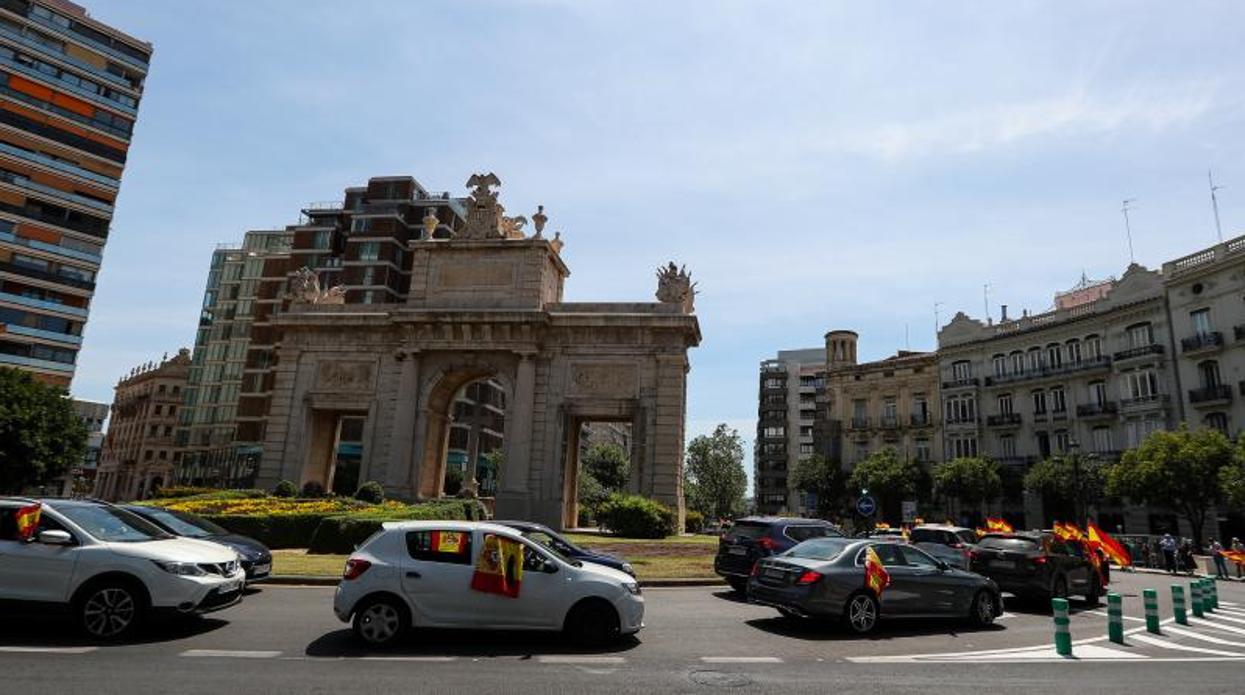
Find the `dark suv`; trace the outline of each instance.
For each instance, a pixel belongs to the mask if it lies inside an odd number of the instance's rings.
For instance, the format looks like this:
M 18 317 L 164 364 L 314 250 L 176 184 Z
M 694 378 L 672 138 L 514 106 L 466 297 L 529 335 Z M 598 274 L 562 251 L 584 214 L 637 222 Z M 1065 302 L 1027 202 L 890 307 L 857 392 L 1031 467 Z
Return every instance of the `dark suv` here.
M 777 517 L 748 517 L 739 520 L 722 534 L 714 563 L 715 572 L 724 578 L 736 592 L 742 593 L 746 590 L 748 578 L 755 563 L 762 558 L 783 552 L 803 541 L 813 538 L 843 535 L 839 528 L 825 521 L 813 519 Z
M 1027 532 L 1007 534 L 988 534 L 980 539 L 971 554 L 971 570 L 994 580 L 1002 590 L 1023 598 L 1065 598 L 1071 595 L 1083 595 L 1090 605 L 1096 605 L 1102 593 L 1101 579 L 1086 557 L 1083 546 L 1076 542 L 1067 542 L 1048 532 Z

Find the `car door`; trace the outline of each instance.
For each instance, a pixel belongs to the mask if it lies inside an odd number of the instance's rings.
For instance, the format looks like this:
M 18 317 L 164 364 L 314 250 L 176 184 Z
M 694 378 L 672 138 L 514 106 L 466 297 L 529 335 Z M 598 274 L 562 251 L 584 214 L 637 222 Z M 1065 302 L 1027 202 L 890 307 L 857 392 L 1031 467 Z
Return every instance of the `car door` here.
M 1074 541 L 1064 544 L 1066 555 L 1064 559 L 1067 568 L 1066 573 L 1068 580 L 1069 593 L 1075 595 L 1084 594 L 1089 591 L 1091 577 L 1093 577 L 1094 570 L 1085 554 L 1084 545 L 1079 542 Z
M 877 543 L 872 546 L 890 577 L 890 583 L 882 592 L 880 599 L 881 612 L 885 615 L 892 616 L 910 615 L 919 610 L 919 587 L 914 569 L 909 567 L 899 544 L 891 543 Z
M 44 544 L 37 541 L 18 540 L 16 529 L 16 507 L 0 508 L 0 599 L 61 603 L 66 601 L 74 569 L 80 553 L 77 543 L 68 546 Z M 43 513 L 36 534 L 44 530 L 68 530 L 57 521 Z
M 905 558 L 916 596 L 912 614 L 930 614 L 947 615 L 959 612 L 959 578 L 953 570 L 944 570 L 939 567 L 939 561 L 917 547 L 903 546 L 900 549 Z
M 417 611 L 416 624 L 425 623 L 441 626 L 473 627 L 482 619 L 473 603 L 471 584 L 474 563 L 479 547 L 478 537 L 471 531 L 458 531 L 450 529 L 422 529 L 405 532 L 405 552 L 401 560 L 401 588 Z
M 486 590 L 473 590 L 469 599 L 475 612 L 480 615 L 480 626 L 495 629 L 560 628 L 565 611 L 561 607 L 571 598 L 564 589 L 568 580 L 567 571 L 557 565 L 539 544 L 525 539 L 489 532 L 480 536 L 481 552 L 486 552 L 491 542 L 487 537 L 494 534 L 497 538 L 519 543 L 523 556 L 516 566 L 522 570 L 508 578 L 513 582 L 517 579 L 517 591 L 514 595 Z M 544 571 L 547 564 L 558 571 L 550 573 Z

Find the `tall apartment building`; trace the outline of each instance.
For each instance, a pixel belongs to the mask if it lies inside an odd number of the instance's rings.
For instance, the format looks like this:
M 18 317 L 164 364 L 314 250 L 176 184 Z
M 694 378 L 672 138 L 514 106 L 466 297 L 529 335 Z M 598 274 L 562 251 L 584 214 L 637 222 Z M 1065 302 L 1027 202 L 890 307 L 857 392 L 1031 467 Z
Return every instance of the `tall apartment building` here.
M 175 433 L 191 362 L 190 349 L 182 348 L 175 356 L 137 367 L 117 383 L 111 411 L 112 415 L 95 480 L 95 495 L 108 500 L 124 500 L 141 499 L 156 489 L 172 482 L 174 458 L 177 448 Z
M 916 460 L 929 467 L 941 458 L 941 424 L 938 415 L 938 366 L 936 353 L 903 351 L 882 360 L 858 363 L 856 355 L 857 333 L 840 329 L 826 334 L 826 398 L 834 458 L 847 468 L 854 467 L 870 455 L 886 447 L 894 448 L 901 457 Z
M 1180 343 L 1174 372 L 1182 407 L 1182 419 L 1192 425 L 1204 425 L 1220 429 L 1237 438 L 1245 429 L 1245 235 L 1164 264 L 1162 270 L 1174 336 Z
M 293 231 L 286 230 L 254 230 L 246 233 L 241 246 L 217 248 L 212 255 L 178 432 L 177 480 L 182 483 L 248 487 L 253 483 L 260 452 L 254 421 L 262 418 L 266 404 L 254 405 L 254 397 L 265 392 L 263 375 L 268 366 L 266 356 L 274 344 L 269 318 L 279 311 L 288 268 Z
M 67 387 L 71 381 L 106 240 L 153 47 L 89 17 L 82 7 L 63 0 L 0 0 L 0 365 L 29 370 L 43 381 Z
M 794 488 L 790 476 L 800 459 L 816 453 L 830 455 L 823 442 L 819 448 L 816 434 L 819 416 L 818 397 L 824 385 L 826 364 L 824 348 L 778 351 L 776 358 L 761 362 L 759 376 L 759 405 L 754 457 L 755 502 L 758 513 L 773 514 L 781 512 L 800 513 L 811 511 L 812 506 L 804 494 Z

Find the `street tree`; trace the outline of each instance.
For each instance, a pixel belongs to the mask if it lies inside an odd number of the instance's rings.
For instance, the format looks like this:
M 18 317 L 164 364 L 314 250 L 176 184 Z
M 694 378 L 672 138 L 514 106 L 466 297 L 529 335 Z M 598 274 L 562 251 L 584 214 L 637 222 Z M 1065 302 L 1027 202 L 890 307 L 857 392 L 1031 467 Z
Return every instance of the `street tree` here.
M 1002 480 L 998 465 L 992 460 L 975 457 L 962 457 L 938 464 L 934 467 L 932 476 L 934 493 L 949 501 L 956 500 L 964 507 L 980 511 L 981 505 L 997 499 L 1002 494 Z
M 47 385 L 35 379 L 28 373 L 8 368 L 0 368 L 0 493 L 17 493 L 28 487 L 49 484 L 83 461 L 86 449 L 87 429 L 73 409 L 71 400 L 63 389 Z
M 747 482 L 747 476 L 743 466 L 744 453 L 741 439 L 737 431 L 729 428 L 724 424 L 719 424 L 711 435 L 702 435 L 693 439 L 687 450 L 685 497 L 690 508 L 700 511 L 712 518 L 728 517 L 743 511 Z
M 846 495 L 848 475 L 837 462 L 834 462 L 819 454 L 814 454 L 799 461 L 792 475 L 792 484 L 797 489 L 815 496 L 817 515 L 823 518 L 829 518 L 838 512 Z
M 1236 445 L 1233 462 L 1220 470 L 1221 493 L 1226 504 L 1234 508 L 1245 508 L 1245 437 L 1239 437 Z
M 1205 519 L 1209 510 L 1223 499 L 1221 472 L 1234 464 L 1234 451 L 1230 441 L 1220 430 L 1203 428 L 1192 431 L 1183 426 L 1178 431 L 1153 431 L 1137 448 L 1125 452 L 1120 462 L 1110 469 L 1107 490 L 1110 494 L 1129 497 L 1132 501 L 1174 509 L 1189 521 L 1195 546 L 1201 547 Z
M 590 447 L 586 453 L 582 462 L 583 471 L 588 473 L 599 482 L 601 486 L 610 491 L 623 491 L 628 481 L 630 473 L 630 464 L 627 453 L 618 445 L 611 443 L 600 443 Z
M 1100 501 L 1104 494 L 1107 467 L 1098 458 L 1074 454 L 1051 458 L 1034 464 L 1025 475 L 1023 483 L 1025 490 L 1042 498 L 1044 511 L 1051 520 L 1071 520 L 1080 525 L 1085 521 L 1079 516 L 1092 505 Z
M 895 447 L 885 447 L 872 453 L 852 470 L 849 482 L 854 489 L 864 490 L 877 499 L 884 519 L 896 519 L 899 515 L 900 503 L 906 499 L 917 499 L 920 491 L 926 487 L 928 479 L 925 469 L 916 461 L 900 457 Z

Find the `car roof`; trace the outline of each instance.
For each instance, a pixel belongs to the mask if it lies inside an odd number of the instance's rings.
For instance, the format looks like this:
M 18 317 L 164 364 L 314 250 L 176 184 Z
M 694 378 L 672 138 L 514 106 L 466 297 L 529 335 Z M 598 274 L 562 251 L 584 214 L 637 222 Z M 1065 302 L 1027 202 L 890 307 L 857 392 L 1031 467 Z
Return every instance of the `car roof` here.
M 516 532 L 515 528 L 491 522 L 486 522 L 455 520 L 408 520 L 383 522 L 382 527 L 386 530 L 406 531 L 423 530 L 474 531 L 474 530 L 491 531 Z
M 514 529 L 529 530 L 537 530 L 554 531 L 550 527 L 535 522 L 518 520 L 494 520 L 488 523 L 509 527 Z
M 919 529 L 926 530 L 942 530 L 955 532 L 966 531 L 973 531 L 973 529 L 959 526 L 943 524 L 922 524 L 912 528 L 911 530 L 915 530 Z
M 764 516 L 749 516 L 735 520 L 734 524 L 743 522 L 754 523 L 779 524 L 818 524 L 838 528 L 833 524 L 827 520 L 798 517 Z

